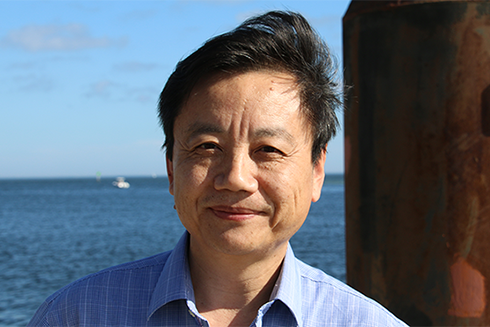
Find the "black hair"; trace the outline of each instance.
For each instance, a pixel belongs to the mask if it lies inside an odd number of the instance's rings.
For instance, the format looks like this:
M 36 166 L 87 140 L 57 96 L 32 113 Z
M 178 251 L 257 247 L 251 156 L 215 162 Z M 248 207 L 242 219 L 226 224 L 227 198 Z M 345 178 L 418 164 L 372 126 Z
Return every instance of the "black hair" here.
M 280 11 L 272 11 L 261 15 L 250 18 L 232 31 L 212 38 L 186 58 L 178 63 L 161 93 L 158 106 L 160 122 L 164 129 L 166 154 L 171 161 L 174 142 L 173 128 L 175 120 L 196 84 L 202 79 L 218 73 L 242 73 L 250 71 L 271 70 L 289 73 L 295 77 L 299 92 L 302 112 L 311 126 L 313 143 L 312 148 L 312 161 L 316 162 L 328 142 L 336 133 L 338 122 L 335 111 L 342 104 L 335 80 L 336 67 L 328 48 L 303 16 L 297 13 Z

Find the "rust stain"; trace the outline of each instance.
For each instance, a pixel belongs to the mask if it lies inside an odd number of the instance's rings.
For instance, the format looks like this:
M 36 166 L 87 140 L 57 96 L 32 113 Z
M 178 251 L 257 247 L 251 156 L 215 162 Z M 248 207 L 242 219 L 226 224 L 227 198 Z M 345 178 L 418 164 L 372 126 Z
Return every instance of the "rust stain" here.
M 486 280 L 490 275 L 490 102 L 490 1 L 412 1 L 408 0 L 376 1 L 353 0 L 344 18 L 344 56 L 346 85 L 351 87 L 346 95 L 345 135 L 346 227 L 347 276 L 350 284 L 384 304 L 410 326 L 490 326 L 490 290 L 485 289 Z
M 475 317 L 481 317 L 486 307 L 485 288 L 485 279 L 481 273 L 470 265 L 464 258 L 460 257 L 450 268 L 452 281 L 452 287 L 451 306 L 448 312 L 449 315 L 466 318 Z

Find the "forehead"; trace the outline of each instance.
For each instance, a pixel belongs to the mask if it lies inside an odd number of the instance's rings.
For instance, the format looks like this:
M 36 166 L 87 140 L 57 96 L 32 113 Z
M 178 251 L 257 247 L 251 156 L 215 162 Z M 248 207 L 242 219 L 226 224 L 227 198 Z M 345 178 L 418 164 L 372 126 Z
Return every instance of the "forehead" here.
M 178 114 L 179 115 L 190 108 L 200 107 L 203 110 L 209 111 L 217 107 L 227 106 L 230 108 L 243 107 L 243 109 L 253 109 L 254 106 L 263 108 L 262 113 L 281 115 L 281 108 L 293 108 L 299 113 L 301 110 L 301 102 L 298 84 L 296 83 L 296 79 L 292 74 L 277 71 L 263 70 L 238 73 L 217 73 L 202 79 L 194 86 Z
M 206 90 L 221 96 L 228 96 L 227 92 L 231 88 L 235 88 L 239 86 L 241 90 L 235 89 L 233 91 L 251 91 L 258 93 L 276 92 L 289 93 L 294 96 L 298 96 L 298 86 L 296 82 L 296 78 L 291 74 L 283 72 L 268 70 L 259 70 L 237 73 L 216 73 L 204 78 L 197 83 L 190 93 L 190 98 L 197 93 Z M 223 93 L 219 92 L 223 89 Z
M 272 137 L 287 140 L 302 140 L 311 141 L 311 127 L 301 110 L 301 103 L 297 84 L 295 78 L 289 74 L 272 71 L 255 71 L 239 74 L 224 74 L 214 75 L 202 81 L 195 86 L 181 110 L 175 121 L 174 135 L 190 139 L 196 136 L 208 134 L 222 134 L 231 132 L 234 136 L 245 133 L 248 137 L 267 138 Z

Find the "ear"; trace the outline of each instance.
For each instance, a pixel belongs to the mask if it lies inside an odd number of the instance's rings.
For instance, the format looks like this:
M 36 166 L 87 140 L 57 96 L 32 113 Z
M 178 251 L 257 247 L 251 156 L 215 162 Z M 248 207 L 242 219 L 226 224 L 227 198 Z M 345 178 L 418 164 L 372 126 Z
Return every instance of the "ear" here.
M 168 157 L 167 155 L 166 158 L 166 167 L 169 184 L 169 190 L 170 194 L 174 195 L 174 188 L 173 190 L 174 184 L 173 163 Z
M 319 200 L 321 193 L 324 181 L 325 175 L 324 167 L 326 159 L 327 146 L 326 145 L 324 149 L 322 149 L 321 154 L 314 166 L 313 169 L 313 183 L 312 202 L 315 202 Z

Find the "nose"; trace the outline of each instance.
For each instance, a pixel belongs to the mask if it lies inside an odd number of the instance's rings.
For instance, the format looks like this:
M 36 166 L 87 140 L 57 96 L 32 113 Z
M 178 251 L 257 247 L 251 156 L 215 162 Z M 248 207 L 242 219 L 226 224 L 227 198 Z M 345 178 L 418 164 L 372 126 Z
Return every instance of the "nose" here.
M 244 191 L 250 193 L 254 193 L 258 188 L 258 182 L 255 175 L 257 170 L 253 161 L 248 154 L 242 153 L 236 153 L 227 157 L 219 169 L 219 173 L 215 176 L 214 183 L 216 190 L 227 190 L 235 192 Z

